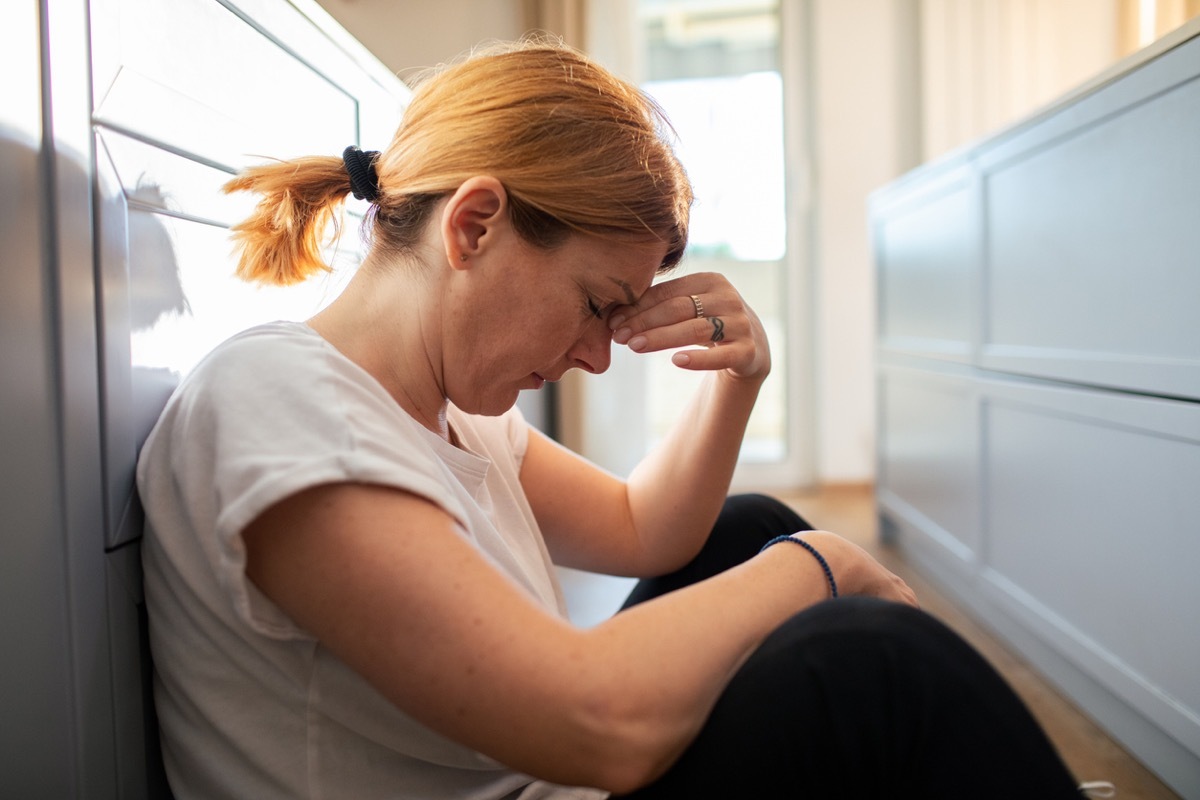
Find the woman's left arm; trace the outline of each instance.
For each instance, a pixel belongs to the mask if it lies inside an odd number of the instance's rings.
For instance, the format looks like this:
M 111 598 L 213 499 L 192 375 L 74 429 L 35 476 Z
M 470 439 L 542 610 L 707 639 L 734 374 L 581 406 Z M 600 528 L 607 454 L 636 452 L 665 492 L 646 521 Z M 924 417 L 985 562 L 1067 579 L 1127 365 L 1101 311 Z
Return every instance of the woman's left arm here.
M 672 361 L 679 368 L 709 372 L 667 436 L 623 482 L 538 434 L 532 434 L 520 477 L 556 563 L 606 573 L 645 576 L 668 572 L 688 562 L 699 551 L 725 500 L 749 417 L 770 366 L 769 346 L 761 322 L 723 275 L 702 272 L 654 285 L 635 305 L 615 308 L 608 319 L 616 342 L 643 353 L 706 345 L 673 353 Z

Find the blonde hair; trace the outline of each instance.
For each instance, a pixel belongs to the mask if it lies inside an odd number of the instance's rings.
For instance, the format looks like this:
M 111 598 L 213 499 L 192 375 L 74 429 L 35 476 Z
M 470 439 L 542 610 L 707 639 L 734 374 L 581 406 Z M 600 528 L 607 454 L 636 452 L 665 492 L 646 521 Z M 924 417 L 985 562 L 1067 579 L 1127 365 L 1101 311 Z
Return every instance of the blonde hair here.
M 668 139 L 669 124 L 658 106 L 641 91 L 560 42 L 527 40 L 474 52 L 460 62 L 438 70 L 420 80 L 398 130 L 376 162 L 380 194 L 369 218 L 374 247 L 412 253 L 437 202 L 475 175 L 492 175 L 506 187 L 513 226 L 530 243 L 547 249 L 563 243 L 572 232 L 639 241 L 665 241 L 669 248 L 661 270 L 677 265 L 686 246 L 692 190 Z M 232 229 L 242 251 L 237 274 L 247 280 L 276 284 L 296 283 L 328 267 L 321 258 L 321 238 L 352 189 L 340 157 L 311 157 L 256 166 L 241 173 L 224 187 L 226 191 L 252 190 L 263 196 L 252 216 Z

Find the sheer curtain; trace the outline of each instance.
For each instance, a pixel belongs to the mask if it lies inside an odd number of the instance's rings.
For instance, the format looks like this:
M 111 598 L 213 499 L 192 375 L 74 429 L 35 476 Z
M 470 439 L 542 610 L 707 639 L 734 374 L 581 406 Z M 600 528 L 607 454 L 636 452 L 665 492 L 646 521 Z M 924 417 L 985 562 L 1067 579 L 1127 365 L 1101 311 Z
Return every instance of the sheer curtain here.
M 568 45 L 586 51 L 587 37 L 587 28 L 588 0 L 525 0 L 525 15 L 528 29 L 544 31 L 561 37 Z
M 1200 0 L 921 0 L 919 8 L 921 52 L 924 156 L 927 160 L 1018 120 L 1104 71 L 1117 61 L 1161 37 L 1200 14 Z

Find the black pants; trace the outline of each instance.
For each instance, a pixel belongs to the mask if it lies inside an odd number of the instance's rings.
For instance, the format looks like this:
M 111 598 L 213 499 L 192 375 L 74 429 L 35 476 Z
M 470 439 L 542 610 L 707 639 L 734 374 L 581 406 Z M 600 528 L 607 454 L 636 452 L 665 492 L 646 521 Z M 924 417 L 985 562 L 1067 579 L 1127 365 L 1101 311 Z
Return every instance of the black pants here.
M 821 603 L 790 618 L 765 640 L 729 683 L 696 740 L 661 780 L 628 796 L 642 800 L 669 798 L 838 798 L 1004 798 L 1008 799 L 1079 798 L 1075 782 L 1033 717 L 994 669 L 962 639 L 929 615 L 907 606 L 868 598 L 846 597 Z M 627 607 L 720 572 L 753 556 L 768 538 L 812 527 L 783 504 L 758 494 L 730 497 L 704 550 L 678 573 L 639 582 L 626 603 Z

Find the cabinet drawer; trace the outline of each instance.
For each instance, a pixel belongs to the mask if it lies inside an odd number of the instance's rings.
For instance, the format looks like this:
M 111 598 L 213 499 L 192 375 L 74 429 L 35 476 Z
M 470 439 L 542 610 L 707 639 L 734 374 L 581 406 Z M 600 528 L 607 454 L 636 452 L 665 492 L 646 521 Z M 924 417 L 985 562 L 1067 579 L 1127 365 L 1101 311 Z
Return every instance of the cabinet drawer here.
M 875 207 L 874 244 L 879 292 L 879 327 L 882 346 L 890 350 L 964 362 L 971 358 L 976 326 L 976 294 L 979 254 L 979 232 L 975 185 L 964 167 L 940 176 L 916 195 L 892 199 L 886 213 Z
M 989 381 L 982 390 L 984 575 L 1041 634 L 1104 685 L 1149 716 L 1194 751 L 1200 751 L 1200 676 L 1200 631 L 1195 622 L 1200 603 L 1200 585 L 1195 578 L 1200 552 L 1200 405 L 1192 403 Z
M 977 393 L 969 379 L 887 368 L 879 378 L 880 421 L 878 489 L 885 494 L 889 504 L 963 562 L 972 562 L 979 547 L 979 437 Z
M 1029 142 L 1028 149 L 1014 153 L 1012 144 L 1003 148 L 1004 162 L 984 160 L 983 183 L 986 234 L 983 276 L 983 322 L 980 365 L 988 368 L 1175 397 L 1200 398 L 1200 225 L 1200 139 L 1200 78 L 1178 77 L 1172 86 L 1170 65 L 1195 73 L 1200 56 L 1200 39 L 1164 57 L 1159 92 L 1052 138 Z M 1102 105 L 1107 93 L 1103 90 L 1087 102 Z

